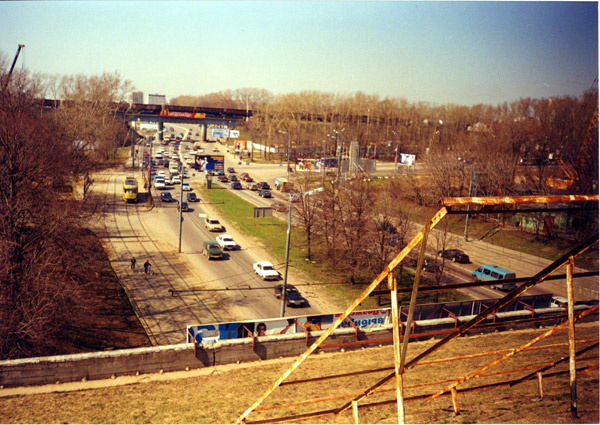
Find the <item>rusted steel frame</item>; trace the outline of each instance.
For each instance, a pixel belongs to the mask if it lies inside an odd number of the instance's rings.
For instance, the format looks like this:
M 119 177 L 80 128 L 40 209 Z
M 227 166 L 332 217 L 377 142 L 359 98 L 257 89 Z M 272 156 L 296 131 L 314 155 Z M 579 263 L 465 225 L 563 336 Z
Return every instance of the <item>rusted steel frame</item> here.
M 572 419 L 576 419 L 578 417 L 577 412 L 577 391 L 576 368 L 575 326 L 574 309 L 573 280 L 573 275 L 575 267 L 575 257 L 571 256 L 567 264 L 567 295 L 568 305 L 567 305 L 568 321 L 569 360 L 570 382 L 570 391 L 571 401 L 570 410 Z
M 535 309 L 528 304 L 518 299 L 517 300 L 517 304 L 522 304 L 525 310 L 527 310 L 531 312 L 531 316 L 534 317 L 535 315 Z
M 323 376 L 292 381 L 282 382 L 280 386 L 297 385 L 311 382 L 315 382 L 328 380 L 355 376 L 394 370 L 393 366 L 386 367 L 332 375 Z M 505 350 L 500 350 L 453 357 L 420 362 L 417 366 L 422 366 L 476 358 L 504 354 L 509 352 L 512 350 L 507 349 Z M 563 347 L 569 345 L 566 342 L 535 347 L 527 347 L 524 351 L 544 350 L 546 349 Z M 597 337 L 592 339 L 586 339 L 577 341 L 578 344 L 591 342 L 595 342 L 597 346 L 599 340 Z M 393 340 L 389 338 L 384 341 Z M 384 340 L 375 340 L 379 342 Z M 527 379 L 530 377 L 526 377 L 523 379 Z M 409 388 L 408 386 L 404 388 Z
M 505 296 L 494 303 L 475 317 L 464 324 L 458 329 L 436 343 L 431 347 L 415 357 L 404 366 L 408 369 L 413 366 L 439 349 L 446 344 L 462 335 L 482 321 L 491 314 L 534 286 L 557 269 L 563 266 L 571 256 L 578 255 L 585 251 L 594 244 L 598 242 L 598 234 L 593 234 L 575 247 L 532 277 L 531 280 L 516 288 Z M 375 389 L 386 383 L 395 376 L 393 373 L 385 377 L 363 392 L 361 398 L 367 396 Z M 336 410 L 338 414 L 347 408 L 351 405 L 347 403 Z
M 448 207 L 459 205 L 491 205 L 514 204 L 546 204 L 565 203 L 599 201 L 599 195 L 550 195 L 548 196 L 522 196 L 474 197 L 442 198 L 439 203 L 443 206 Z
M 267 397 L 315 350 L 319 347 L 322 342 L 333 333 L 342 322 L 361 304 L 369 295 L 393 270 L 422 239 L 424 232 L 424 228 L 413 238 L 375 279 L 347 308 L 330 326 L 285 372 L 269 388 L 263 395 L 244 412 L 241 416 L 236 419 L 236 423 L 242 423 L 249 414 Z M 434 226 L 446 215 L 446 208 L 442 207 L 436 214 L 425 226 L 429 228 Z
M 439 285 L 429 285 L 419 289 L 420 292 L 430 292 L 444 290 L 460 289 L 464 288 L 490 286 L 502 283 L 522 283 L 531 280 L 532 277 L 523 277 L 521 278 L 509 279 L 483 282 L 477 281 Z M 599 276 L 600 272 L 597 271 L 593 272 L 581 272 L 573 274 L 573 278 Z M 547 276 L 544 281 L 562 280 L 566 279 L 566 274 L 558 274 Z M 389 296 L 389 291 L 375 291 L 370 295 L 375 296 Z M 413 289 L 405 288 L 398 288 L 398 294 L 405 294 L 410 293 Z
M 467 210 L 461 210 L 449 209 L 448 215 L 465 215 L 488 214 L 518 213 L 529 214 L 529 213 L 548 212 L 548 213 L 565 211 L 572 212 L 597 210 L 599 208 L 590 206 L 574 207 L 568 206 L 570 207 L 542 208 L 533 208 L 517 209 L 513 208 L 491 209 L 484 207 L 480 209 L 476 210 L 471 209 Z
M 529 341 L 525 344 L 515 349 L 501 357 L 489 363 L 458 379 L 453 383 L 427 398 L 427 401 L 437 397 L 453 388 L 470 379 L 479 376 L 484 371 L 502 362 L 524 350 L 526 348 L 556 333 L 571 324 L 571 321 L 567 321 L 553 328 L 533 339 Z M 597 310 L 599 306 L 595 306 L 578 315 L 574 320 L 578 320 L 590 314 L 594 309 Z
M 396 279 L 391 272 L 388 276 L 388 285 L 391 295 L 392 315 L 393 337 L 394 365 L 394 370 L 396 378 L 396 388 L 397 411 L 398 423 L 401 424 L 405 423 L 404 406 L 403 397 L 404 399 L 403 386 L 403 373 L 400 366 L 401 360 L 401 354 L 400 349 L 401 339 L 399 327 L 398 307 L 397 286 Z M 355 401 L 352 408 L 355 408 L 357 402 Z
M 194 346 L 193 348 L 194 356 L 195 357 L 197 357 L 197 345 L 194 337 L 188 329 L 187 333 L 189 337 L 191 337 L 192 342 Z
M 419 255 L 417 262 L 417 269 L 415 274 L 407 318 L 400 363 L 400 370 L 403 371 L 405 362 L 410 335 L 411 327 L 414 323 L 412 321 L 417 300 L 418 288 L 422 272 L 422 266 L 424 261 L 426 250 L 428 236 L 431 228 L 431 223 L 427 222 L 423 229 L 423 235 Z
M 537 373 L 541 373 L 554 367 L 568 360 L 570 356 L 564 356 L 558 360 L 538 370 L 515 381 L 510 386 L 516 385 L 522 382 L 530 379 Z M 576 356 L 579 356 L 584 353 L 600 346 L 597 340 L 596 343 L 590 345 L 582 349 L 575 353 Z M 561 345 L 568 345 L 568 343 L 564 343 L 566 344 Z
M 337 414 L 335 409 L 329 409 L 320 411 L 284 417 L 253 421 L 251 422 L 256 424 L 269 423 L 275 423 L 286 422 L 301 419 L 307 419 L 315 417 Z M 511 381 L 503 381 L 501 382 L 493 383 L 462 389 L 457 389 L 458 394 L 492 389 L 498 387 L 510 385 Z M 384 406 L 396 403 L 396 399 L 390 399 L 382 401 L 360 405 L 357 407 L 360 409 Z M 431 394 L 418 395 L 405 397 L 405 402 L 410 402 L 422 400 L 431 396 Z M 578 373 L 585 373 L 598 368 L 598 364 L 587 368 L 583 367 L 577 370 Z M 568 373 L 568 371 L 561 371 L 543 375 L 546 377 L 551 377 L 563 375 Z M 337 396 L 329 398 L 321 400 L 326 401 L 353 396 L 350 393 L 349 395 Z M 377 390 L 377 393 L 389 392 L 394 391 L 394 389 Z M 281 407 L 292 407 L 287 405 L 281 405 Z M 302 402 L 297 403 L 302 405 Z

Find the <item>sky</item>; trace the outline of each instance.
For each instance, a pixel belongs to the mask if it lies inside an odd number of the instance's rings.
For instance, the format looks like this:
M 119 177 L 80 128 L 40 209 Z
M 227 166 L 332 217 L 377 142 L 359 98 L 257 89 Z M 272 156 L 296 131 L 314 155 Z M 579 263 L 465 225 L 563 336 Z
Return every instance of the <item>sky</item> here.
M 0 53 L 11 64 L 19 44 L 25 44 L 15 68 L 24 67 L 35 73 L 89 76 L 115 72 L 145 94 L 164 94 L 169 99 L 182 95 L 199 96 L 224 90 L 252 87 L 270 90 L 274 95 L 312 91 L 349 95 L 359 92 L 384 98 L 403 98 L 410 102 L 426 102 L 436 105 L 455 104 L 469 106 L 482 103 L 494 106 L 528 97 L 579 96 L 591 86 L 598 73 L 598 4 L 594 2 L 528 2 L 286 1 L 118 1 L 55 1 L 26 2 L 1 1 L 0 6 Z

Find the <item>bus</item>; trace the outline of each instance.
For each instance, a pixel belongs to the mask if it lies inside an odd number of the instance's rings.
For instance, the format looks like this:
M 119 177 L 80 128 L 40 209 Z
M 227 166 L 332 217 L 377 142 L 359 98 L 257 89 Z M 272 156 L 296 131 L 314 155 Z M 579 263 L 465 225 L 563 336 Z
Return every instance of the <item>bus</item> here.
M 126 202 L 132 202 L 136 203 L 138 195 L 138 184 L 137 180 L 133 177 L 125 177 L 123 181 L 123 200 Z

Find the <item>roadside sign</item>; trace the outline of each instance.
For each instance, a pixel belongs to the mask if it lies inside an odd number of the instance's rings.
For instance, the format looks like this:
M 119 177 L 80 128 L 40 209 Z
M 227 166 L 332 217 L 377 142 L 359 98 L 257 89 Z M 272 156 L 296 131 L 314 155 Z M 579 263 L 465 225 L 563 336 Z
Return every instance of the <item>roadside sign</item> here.
M 236 130 L 229 130 L 229 138 L 239 138 L 240 132 Z

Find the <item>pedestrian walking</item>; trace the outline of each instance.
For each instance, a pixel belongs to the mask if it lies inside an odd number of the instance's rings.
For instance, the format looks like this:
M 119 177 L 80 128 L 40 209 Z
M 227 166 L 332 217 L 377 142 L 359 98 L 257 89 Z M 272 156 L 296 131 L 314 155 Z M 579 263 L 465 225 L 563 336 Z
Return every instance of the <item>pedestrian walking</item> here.
M 147 275 L 150 271 L 151 273 L 151 265 L 149 261 L 147 260 L 144 264 L 144 270 Z
M 131 261 L 131 270 L 134 271 L 135 271 L 136 264 L 136 260 L 135 257 L 132 257 L 130 261 Z

